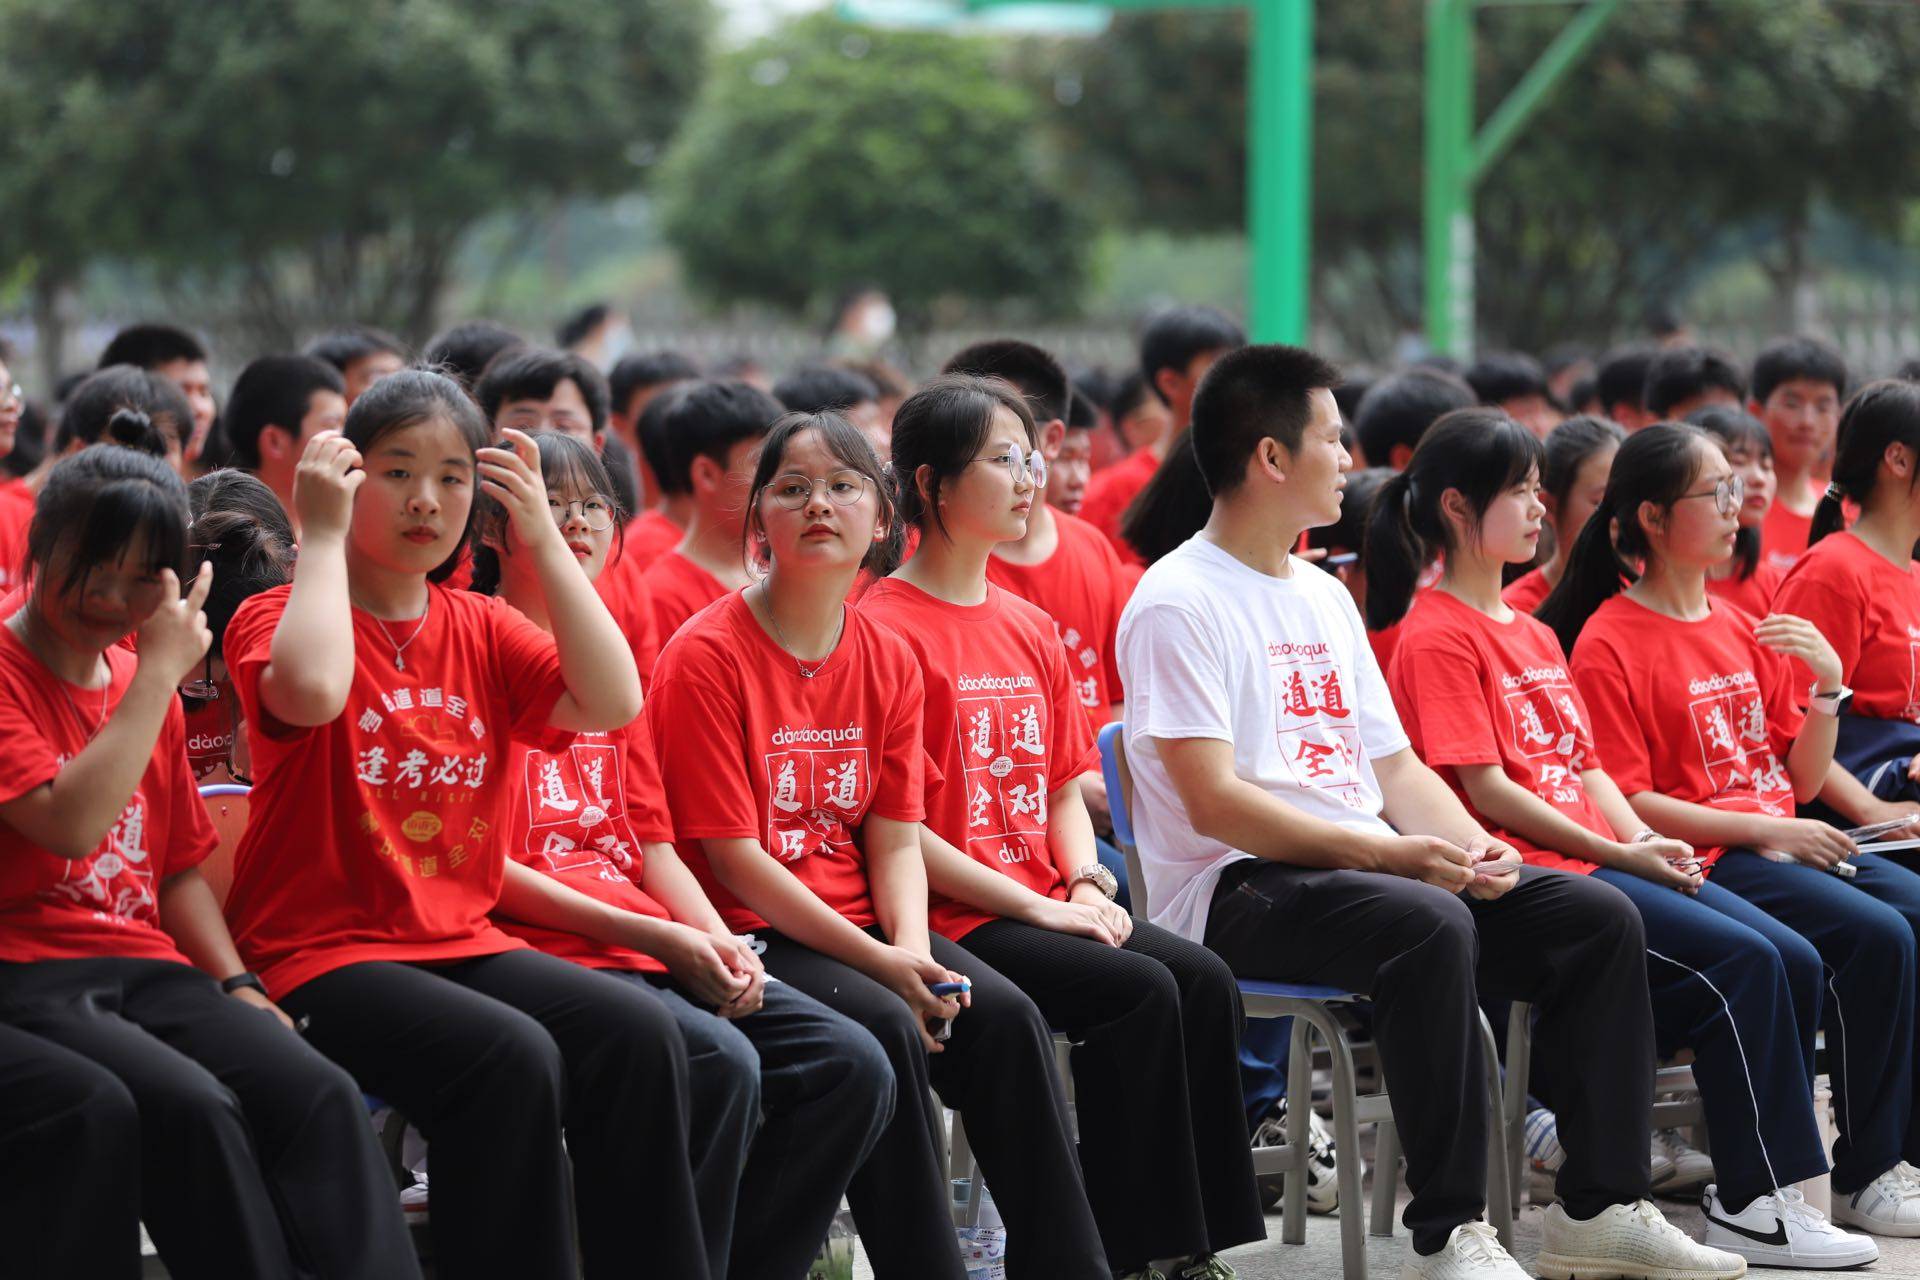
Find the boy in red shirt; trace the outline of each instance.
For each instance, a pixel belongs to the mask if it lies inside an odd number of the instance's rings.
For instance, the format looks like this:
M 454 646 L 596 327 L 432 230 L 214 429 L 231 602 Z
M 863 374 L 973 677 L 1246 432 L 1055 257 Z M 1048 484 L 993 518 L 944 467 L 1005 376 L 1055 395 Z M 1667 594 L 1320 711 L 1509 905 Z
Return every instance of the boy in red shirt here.
M 1748 411 L 1763 421 L 1771 437 L 1778 489 L 1762 529 L 1762 557 L 1783 572 L 1808 548 L 1814 511 L 1832 463 L 1842 403 L 1845 397 L 1848 373 L 1843 357 L 1832 346 L 1811 337 L 1794 336 L 1775 340 L 1761 350 L 1753 365 Z
M 234 383 L 223 418 L 223 429 L 238 465 L 259 477 L 272 491 L 291 520 L 295 519 L 292 498 L 295 472 L 309 439 L 322 430 L 338 431 L 344 423 L 347 406 L 345 382 L 334 367 L 310 356 L 268 355 L 250 362 Z
M 745 562 L 744 537 L 747 490 L 759 444 L 782 411 L 777 400 L 743 381 L 703 381 L 678 390 L 664 406 L 658 425 L 670 451 L 661 481 L 692 494 L 692 511 L 683 540 L 649 567 L 643 578 L 653 597 L 657 634 L 664 645 L 687 619 L 721 596 L 744 587 L 751 581 Z
M 1167 310 L 1150 319 L 1142 336 L 1140 352 L 1141 371 L 1146 384 L 1170 413 L 1163 435 L 1137 445 L 1128 457 L 1092 476 L 1080 515 L 1109 538 L 1122 560 L 1143 564 L 1138 553 L 1120 536 L 1121 517 L 1153 475 L 1175 439 L 1187 428 L 1194 391 L 1210 365 L 1226 352 L 1245 344 L 1245 332 L 1223 313 L 1213 307 L 1189 306 Z

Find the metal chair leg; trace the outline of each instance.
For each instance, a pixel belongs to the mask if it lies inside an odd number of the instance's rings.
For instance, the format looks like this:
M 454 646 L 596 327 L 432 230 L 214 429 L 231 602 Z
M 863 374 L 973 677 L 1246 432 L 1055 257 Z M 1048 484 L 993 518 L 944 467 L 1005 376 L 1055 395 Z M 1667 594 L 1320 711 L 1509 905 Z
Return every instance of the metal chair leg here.
M 1376 1152 L 1372 1198 L 1372 1235 L 1389 1238 L 1393 1233 L 1401 1151 L 1397 1135 L 1397 1127 L 1391 1119 L 1379 1121 L 1376 1131 Z
M 1357 1119 L 1355 1113 L 1357 1097 L 1352 1049 L 1330 1010 L 1319 1008 L 1314 1011 L 1314 1021 L 1329 1042 L 1332 1062 L 1335 1141 L 1337 1151 L 1350 1153 L 1340 1164 L 1339 1175 L 1341 1202 L 1340 1222 L 1342 1241 L 1343 1273 L 1347 1280 L 1366 1280 L 1365 1220 L 1358 1163 L 1355 1157 L 1359 1150 Z
M 1290 1033 L 1290 1052 L 1288 1070 L 1288 1112 L 1286 1141 L 1293 1152 L 1304 1152 L 1308 1141 L 1311 1099 L 1312 1027 L 1306 1018 L 1295 1015 Z M 1289 1244 L 1303 1244 L 1305 1240 L 1307 1187 L 1306 1161 L 1300 1158 L 1285 1173 L 1283 1179 L 1283 1207 L 1282 1240 Z
M 1525 1130 L 1531 1062 L 1531 1005 L 1516 1001 L 1511 1007 L 1507 1043 L 1507 1066 L 1504 1090 L 1508 1156 L 1508 1173 L 1513 1211 L 1517 1215 L 1523 1205 L 1525 1188 Z
M 1513 1213 L 1508 1173 L 1508 1153 L 1504 1112 L 1504 1093 L 1501 1081 L 1498 1047 L 1490 1024 L 1483 1013 L 1478 1017 L 1486 1062 L 1486 1080 L 1488 1092 L 1487 1123 L 1488 1176 L 1487 1197 L 1488 1219 L 1503 1246 L 1510 1252 L 1513 1247 L 1512 1229 Z

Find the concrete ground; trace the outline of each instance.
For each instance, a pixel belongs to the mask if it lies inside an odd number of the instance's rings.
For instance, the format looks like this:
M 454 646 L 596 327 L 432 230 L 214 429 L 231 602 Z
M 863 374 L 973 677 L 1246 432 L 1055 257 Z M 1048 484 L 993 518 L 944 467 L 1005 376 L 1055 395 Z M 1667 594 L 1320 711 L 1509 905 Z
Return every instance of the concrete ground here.
M 1298 1247 L 1280 1243 L 1281 1220 L 1277 1213 L 1268 1217 L 1269 1240 L 1238 1248 L 1225 1255 L 1244 1280 L 1343 1280 L 1338 1223 L 1335 1217 L 1309 1217 L 1306 1242 Z M 1920 1280 L 1920 1239 L 1899 1240 L 1880 1238 L 1881 1259 L 1858 1274 L 1889 1280 Z M 1393 1238 L 1367 1237 L 1369 1280 L 1396 1280 L 1409 1252 L 1408 1236 L 1402 1227 Z M 1516 1224 L 1516 1257 L 1528 1270 L 1539 1250 L 1542 1209 L 1528 1205 Z M 1697 1239 L 1703 1224 L 1696 1203 L 1660 1201 L 1662 1212 L 1677 1225 Z M 1752 1274 L 1771 1280 L 1807 1280 L 1832 1273 L 1757 1269 Z M 873 1273 L 862 1255 L 855 1260 L 855 1280 L 871 1280 Z

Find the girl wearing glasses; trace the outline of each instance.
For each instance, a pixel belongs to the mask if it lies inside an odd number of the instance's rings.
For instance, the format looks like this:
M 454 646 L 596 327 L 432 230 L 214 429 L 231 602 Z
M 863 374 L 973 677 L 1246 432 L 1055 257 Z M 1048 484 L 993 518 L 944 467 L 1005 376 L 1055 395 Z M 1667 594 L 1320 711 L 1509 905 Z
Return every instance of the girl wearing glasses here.
M 0 1022 L 77 1054 L 114 1076 L 138 1116 L 137 1145 L 113 1154 L 139 1174 L 104 1185 L 135 1193 L 132 1202 L 100 1204 L 100 1226 L 123 1252 L 109 1276 L 140 1273 L 133 1213 L 147 1222 L 170 1274 L 186 1277 L 418 1277 L 419 1269 L 353 1079 L 311 1049 L 245 968 L 200 866 L 218 842 L 189 773 L 176 686 L 200 668 L 210 640 L 203 609 L 213 578 L 204 564 L 181 597 L 188 552 L 186 487 L 161 460 L 118 446 L 93 446 L 58 463 L 48 473 L 28 535 L 31 581 L 25 602 L 0 624 L 0 916 Z
M 920 545 L 909 563 L 867 593 L 860 611 L 907 641 L 925 682 L 925 749 L 942 777 L 931 788 L 921 844 L 932 892 L 931 927 L 1006 975 L 1037 1004 L 1051 1026 L 1071 1035 L 1086 1186 L 1109 1264 L 1118 1276 L 1152 1276 L 1151 1260 L 1176 1258 L 1175 1277 L 1228 1277 L 1235 1273 L 1216 1253 L 1264 1235 L 1242 1110 L 1237 1055 L 1241 1016 L 1237 985 L 1225 963 L 1203 948 L 1129 916 L 1113 902 L 1115 879 L 1099 862 L 1077 778 L 1099 761 L 1052 620 L 1039 609 L 989 583 L 986 566 L 994 545 L 1020 538 L 1046 477 L 1027 400 L 1000 379 L 952 375 L 935 380 L 903 404 L 895 416 L 892 449 L 903 519 L 920 527 Z
M 1907 1162 L 1914 1159 L 1915 931 L 1920 922 L 1920 877 L 1857 846 L 1832 825 L 1793 815 L 1828 784 L 1838 716 L 1849 698 L 1834 649 L 1809 621 L 1779 612 L 1759 621 L 1707 593 L 1706 573 L 1732 553 L 1745 487 L 1714 439 L 1695 427 L 1661 423 L 1630 436 L 1617 453 L 1605 495 L 1576 542 L 1567 571 L 1539 615 L 1572 650 L 1572 676 L 1588 710 L 1596 749 L 1639 819 L 1651 830 L 1692 845 L 1709 881 L 1732 891 L 1811 943 L 1829 974 L 1820 1008 L 1841 1132 L 1831 1173 L 1834 1221 L 1880 1235 L 1920 1235 L 1920 1180 Z
M 1589 728 L 1590 717 L 1554 632 L 1501 598 L 1502 570 L 1532 560 L 1547 513 L 1539 470 L 1553 448 L 1499 410 L 1465 409 L 1444 415 L 1424 434 L 1405 470 L 1389 480 L 1372 507 L 1366 540 L 1367 624 L 1373 629 L 1404 621 L 1388 675 L 1393 699 L 1417 754 L 1444 777 L 1482 824 L 1533 863 L 1603 880 L 1632 899 L 1645 925 L 1651 1000 L 1658 1043 L 1691 1048 L 1715 1155 L 1703 1174 L 1720 1176 L 1707 1201 L 1705 1243 L 1762 1265 L 1853 1266 L 1879 1256 L 1873 1242 L 1832 1228 L 1792 1187 L 1828 1169 L 1812 1106 L 1810 1067 L 1823 979 L 1820 957 L 1806 940 L 1715 881 L 1706 884 L 1692 846 L 1651 831 L 1604 768 Z M 1578 1081 L 1568 1033 L 1545 1006 L 1537 1034 L 1543 1070 L 1533 1092 L 1567 1114 L 1568 1147 L 1594 1117 L 1619 1109 L 1595 1106 L 1595 1088 Z M 1666 1132 L 1652 1137 L 1655 1191 L 1678 1189 L 1703 1158 Z M 1446 567 L 1434 590 L 1415 593 L 1417 576 L 1438 555 Z M 1786 1227 L 1778 1241 L 1756 1241 L 1744 1227 L 1770 1237 L 1775 1218 Z M 1561 1176 L 1580 1176 L 1570 1160 Z
M 1920 810 L 1920 676 L 1920 573 L 1912 554 L 1920 533 L 1920 386 L 1893 379 L 1869 385 L 1854 396 L 1841 417 L 1832 482 L 1814 513 L 1810 548 L 1793 567 L 1779 593 L 1780 607 L 1806 617 L 1821 628 L 1839 655 L 1841 678 L 1857 690 L 1839 724 L 1835 755 L 1839 767 L 1822 799 L 1853 821 L 1870 822 Z M 1846 504 L 1857 504 L 1860 518 L 1846 527 Z
M 893 1099 L 892 1073 L 873 1037 L 785 983 L 767 986 L 761 960 L 726 925 L 676 854 L 652 737 L 643 716 L 621 729 L 580 734 L 562 751 L 515 744 L 506 769 L 516 791 L 505 836 L 510 858 L 495 919 L 503 929 L 546 952 L 657 995 L 674 1017 L 688 1046 L 689 1150 L 712 1274 L 746 1280 L 781 1280 L 804 1273 Z M 589 580 L 599 580 L 625 527 L 604 464 L 590 445 L 553 430 L 535 435 L 553 520 Z M 482 499 L 474 533 L 474 590 L 502 597 L 543 629 L 551 626 L 534 563 L 498 502 Z
M 994 970 L 928 928 L 926 882 L 918 840 L 926 780 L 920 722 L 926 693 L 908 647 L 843 601 L 860 570 L 882 562 L 893 527 L 893 506 L 867 438 L 834 413 L 785 415 L 767 436 L 752 478 L 746 515 L 749 559 L 764 571 L 755 583 L 697 612 L 663 650 L 648 703 L 678 841 L 729 929 L 755 934 L 768 972 L 855 1020 L 877 1037 L 891 1065 L 896 1098 L 891 1119 L 848 1190 L 863 1244 L 881 1280 L 960 1280 L 965 1273 L 949 1217 L 940 1117 L 928 1087 L 959 1112 L 1009 1226 L 1011 1276 L 1107 1280 L 1054 1075 L 1050 1032 L 1032 1003 Z

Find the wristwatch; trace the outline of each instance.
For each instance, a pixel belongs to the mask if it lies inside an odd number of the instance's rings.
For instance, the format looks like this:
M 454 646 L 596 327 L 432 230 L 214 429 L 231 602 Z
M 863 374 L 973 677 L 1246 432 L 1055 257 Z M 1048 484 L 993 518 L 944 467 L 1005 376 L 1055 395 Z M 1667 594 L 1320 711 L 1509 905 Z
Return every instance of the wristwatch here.
M 1113 872 L 1105 866 L 1097 862 L 1079 868 L 1074 874 L 1067 886 L 1069 894 L 1081 881 L 1090 882 L 1110 901 L 1116 898 L 1118 890 L 1118 882 Z
M 1809 689 L 1809 710 L 1836 717 L 1846 710 L 1853 696 L 1853 691 L 1843 684 L 1836 690 L 1825 692 L 1819 691 L 1819 683 L 1817 680 Z
M 224 979 L 220 984 L 223 993 L 232 994 L 240 988 L 251 988 L 257 991 L 261 996 L 270 998 L 263 981 L 253 972 L 243 972 Z

